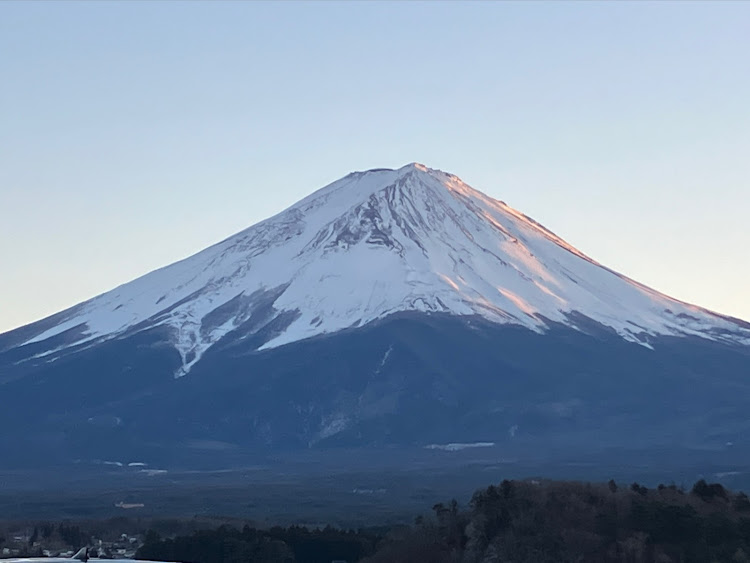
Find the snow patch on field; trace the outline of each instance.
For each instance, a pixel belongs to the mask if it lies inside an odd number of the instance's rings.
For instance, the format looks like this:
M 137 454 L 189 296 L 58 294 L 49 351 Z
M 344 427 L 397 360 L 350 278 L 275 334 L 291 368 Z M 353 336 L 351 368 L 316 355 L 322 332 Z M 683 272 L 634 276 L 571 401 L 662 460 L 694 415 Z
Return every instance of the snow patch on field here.
M 437 444 L 432 444 L 424 446 L 424 449 L 448 451 L 453 452 L 465 449 L 495 447 L 495 442 L 474 442 L 472 443 L 459 443 Z

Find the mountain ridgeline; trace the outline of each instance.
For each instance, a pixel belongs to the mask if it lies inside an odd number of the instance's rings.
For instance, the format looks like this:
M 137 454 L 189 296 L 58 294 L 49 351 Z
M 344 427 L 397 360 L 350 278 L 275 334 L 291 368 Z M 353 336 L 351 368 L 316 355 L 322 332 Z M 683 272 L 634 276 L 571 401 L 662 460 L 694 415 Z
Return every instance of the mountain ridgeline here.
M 273 452 L 332 448 L 420 448 L 443 444 L 493 443 L 505 451 L 592 451 L 604 448 L 676 448 L 742 452 L 748 444 L 750 381 L 750 324 L 671 299 L 595 262 L 525 215 L 469 187 L 455 176 L 413 163 L 397 170 L 355 172 L 317 191 L 286 210 L 184 260 L 151 273 L 51 317 L 0 335 L 0 449 L 13 452 L 0 465 L 51 463 L 75 459 L 143 458 L 160 463 L 192 459 L 192 453 L 208 447 L 217 460 L 226 452 L 264 455 Z

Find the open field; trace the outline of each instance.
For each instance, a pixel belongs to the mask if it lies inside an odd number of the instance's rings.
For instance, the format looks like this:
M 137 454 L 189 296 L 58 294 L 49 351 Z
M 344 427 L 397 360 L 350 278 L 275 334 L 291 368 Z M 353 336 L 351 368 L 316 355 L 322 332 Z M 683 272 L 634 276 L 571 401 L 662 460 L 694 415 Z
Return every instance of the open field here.
M 0 472 L 0 512 L 5 520 L 30 519 L 95 519 L 125 516 L 133 518 L 226 516 L 247 519 L 262 525 L 281 524 L 329 524 L 348 527 L 412 522 L 414 516 L 427 510 L 435 503 L 454 498 L 465 504 L 476 489 L 506 479 L 571 479 L 603 482 L 612 478 L 627 485 L 635 481 L 650 486 L 667 482 L 688 487 L 701 478 L 720 482 L 735 490 L 750 489 L 750 464 L 724 459 L 724 452 L 663 452 L 659 459 L 638 452 L 602 453 L 595 456 L 560 456 L 557 463 L 539 463 L 529 453 L 517 452 L 511 457 L 491 446 L 454 451 L 430 450 L 384 450 L 311 452 L 265 459 L 253 465 L 236 458 L 234 467 L 185 471 L 178 467 L 118 466 L 82 462 L 58 468 L 54 473 L 23 470 Z

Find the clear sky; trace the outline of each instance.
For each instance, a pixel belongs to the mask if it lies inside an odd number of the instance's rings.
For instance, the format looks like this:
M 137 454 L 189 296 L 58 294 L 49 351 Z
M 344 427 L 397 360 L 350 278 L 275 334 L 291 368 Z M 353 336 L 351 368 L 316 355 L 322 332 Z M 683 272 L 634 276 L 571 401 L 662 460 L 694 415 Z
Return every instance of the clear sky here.
M 414 161 L 457 174 L 469 184 L 525 212 L 600 262 L 672 296 L 750 321 L 750 2 L 531 2 L 527 3 L 373 2 L 324 3 L 196 2 L 0 2 L 0 332 L 39 319 L 197 251 L 279 211 L 315 189 L 354 170 L 399 166 Z

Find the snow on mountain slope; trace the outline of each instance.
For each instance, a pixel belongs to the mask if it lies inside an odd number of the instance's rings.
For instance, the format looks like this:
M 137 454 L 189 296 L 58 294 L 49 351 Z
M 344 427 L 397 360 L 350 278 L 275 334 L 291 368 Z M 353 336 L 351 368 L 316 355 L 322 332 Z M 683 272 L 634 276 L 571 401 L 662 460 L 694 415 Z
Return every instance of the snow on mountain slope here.
M 601 266 L 523 214 L 469 187 L 455 176 L 414 163 L 397 170 L 383 169 L 355 172 L 319 190 L 288 209 L 186 259 L 146 275 L 69 310 L 63 321 L 29 339 L 26 343 L 40 342 L 71 329 L 79 330 L 74 344 L 89 343 L 156 326 L 167 326 L 184 363 L 177 375 L 184 375 L 209 347 L 241 325 L 259 328 L 283 317 L 282 330 L 261 346 L 271 348 L 313 336 L 362 325 L 400 311 L 442 312 L 457 315 L 480 315 L 494 322 L 519 324 L 543 332 L 551 320 L 575 327 L 580 314 L 611 328 L 625 339 L 648 346 L 653 335 L 690 335 L 750 344 L 750 328 L 745 324 L 672 299 Z

